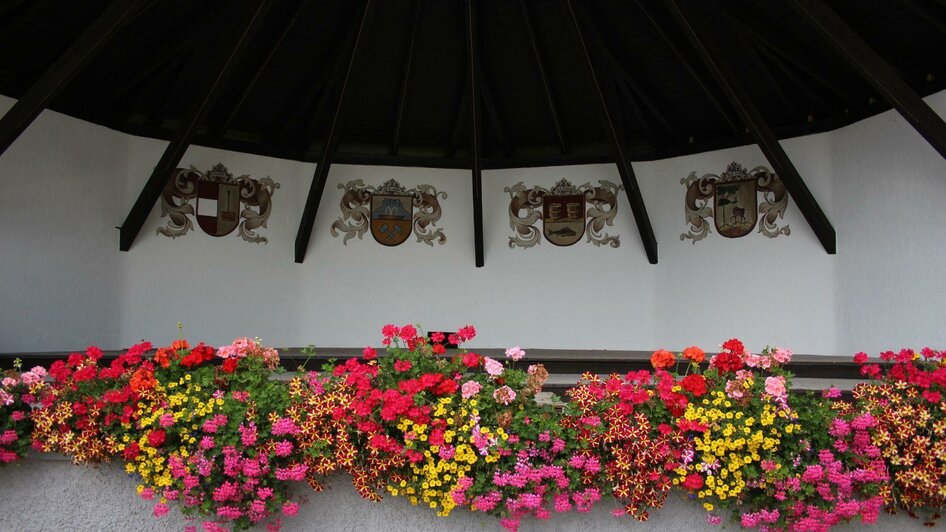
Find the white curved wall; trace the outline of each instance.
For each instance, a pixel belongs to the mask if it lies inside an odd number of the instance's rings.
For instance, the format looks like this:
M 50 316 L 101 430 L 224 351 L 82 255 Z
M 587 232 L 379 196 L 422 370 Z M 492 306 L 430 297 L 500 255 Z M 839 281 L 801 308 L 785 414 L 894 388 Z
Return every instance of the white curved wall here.
M 575 182 L 620 179 L 613 165 L 484 171 L 485 268 L 474 268 L 469 171 L 333 165 L 304 264 L 293 263 L 293 242 L 315 165 L 197 147 L 190 147 L 181 164 L 206 169 L 220 161 L 236 174 L 271 175 L 280 185 L 267 231 L 270 244 L 254 246 L 233 235 L 216 240 L 198 231 L 176 240 L 154 234 L 161 221 L 156 205 L 130 253 L 119 253 L 117 231 L 166 143 L 130 136 L 46 111 L 0 159 L 0 352 L 77 349 L 91 343 L 117 349 L 143 338 L 162 344 L 175 337 L 180 320 L 188 337 L 220 345 L 239 335 L 255 335 L 274 345 L 351 346 L 377 342 L 382 323 L 414 321 L 433 331 L 473 323 L 481 331 L 473 346 L 498 347 L 516 344 L 533 347 L 601 349 L 681 348 L 694 342 L 710 350 L 730 336 L 741 336 L 753 350 L 770 343 L 792 347 L 797 353 L 842 354 L 908 346 L 946 347 L 943 262 L 946 257 L 946 162 L 893 111 L 833 132 L 788 140 L 782 144 L 838 232 L 838 255 L 827 256 L 792 201 L 785 216 L 793 234 L 772 241 L 756 234 L 732 241 L 715 234 L 695 245 L 678 240 L 685 227 L 681 179 L 692 171 L 720 173 L 733 159 L 748 167 L 767 163 L 758 148 L 751 146 L 634 165 L 659 245 L 660 264 L 648 264 L 626 200 L 622 197 L 614 231 L 622 236 L 620 249 L 599 249 L 585 243 L 562 249 L 546 244 L 527 250 L 509 248 L 508 197 L 502 188 L 520 181 L 548 186 L 564 176 Z M 386 249 L 367 237 L 344 244 L 328 232 L 339 213 L 340 183 L 359 178 L 375 186 L 392 176 L 408 187 L 425 182 L 447 192 L 441 223 L 449 242 L 432 248 L 413 242 Z M 945 91 L 926 100 L 943 115 L 946 108 Z M 0 112 L 12 106 L 12 100 L 0 98 Z

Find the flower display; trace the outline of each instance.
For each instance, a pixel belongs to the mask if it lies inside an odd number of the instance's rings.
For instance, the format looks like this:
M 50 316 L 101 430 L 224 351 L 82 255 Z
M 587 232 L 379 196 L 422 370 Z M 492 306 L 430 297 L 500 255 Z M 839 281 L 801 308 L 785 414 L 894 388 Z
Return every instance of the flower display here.
M 853 359 L 860 364 L 861 373 L 870 378 L 870 382 L 858 384 L 853 391 L 859 413 L 869 416 L 874 424 L 871 439 L 888 465 L 892 479 L 884 493 L 889 503 L 904 509 L 911 515 L 925 514 L 927 523 L 932 525 L 946 505 L 946 395 L 946 352 L 924 349 L 919 352 L 906 349 L 897 352 L 888 351 L 880 354 L 881 364 L 871 362 L 865 353 L 858 353 Z
M 644 520 L 664 503 L 674 487 L 704 506 L 709 524 L 722 524 L 728 511 L 731 521 L 746 529 L 823 531 L 847 522 L 875 523 L 881 510 L 898 507 L 935 521 L 946 497 L 946 354 L 934 350 L 885 352 L 877 364 L 860 352 L 855 358 L 869 382 L 858 385 L 850 402 L 835 388 L 819 393 L 792 393 L 791 350 L 768 347 L 754 354 L 738 339 L 729 339 L 712 357 L 694 345 L 677 354 L 661 349 L 651 355 L 652 370 L 604 376 L 587 373 L 565 395 L 568 401 L 538 399 L 550 373 L 540 364 L 525 365 L 526 352 L 516 345 L 496 359 L 462 349 L 447 357 L 447 344 L 461 344 L 476 337 L 475 327 L 425 336 L 416 325 L 383 327 L 383 354 L 368 346 L 359 357 L 326 364 L 318 372 L 301 369 L 290 381 L 278 380 L 279 353 L 246 336 L 218 348 L 181 339 L 159 349 L 144 341 L 106 363 L 95 346 L 44 368 L 23 371 L 19 364 L 0 379 L 0 465 L 22 458 L 29 449 L 67 454 L 78 464 L 123 460 L 127 472 L 137 479 L 137 493 L 160 519 L 175 507 L 201 521 L 204 530 L 246 529 L 258 525 L 274 531 L 301 510 L 292 483 L 303 482 L 320 492 L 331 474 L 346 472 L 359 495 L 374 502 L 389 494 L 448 517 L 458 508 L 494 515 L 503 528 L 516 532 L 524 519 L 548 520 L 556 513 L 589 511 L 597 504 L 619 503 L 611 514 Z
M 38 366 L 21 373 L 22 363 L 17 358 L 11 370 L 3 373 L 0 382 L 0 466 L 11 463 L 25 456 L 31 444 L 33 425 L 31 415 L 32 408 L 46 389 L 45 379 L 47 372 L 44 367 Z

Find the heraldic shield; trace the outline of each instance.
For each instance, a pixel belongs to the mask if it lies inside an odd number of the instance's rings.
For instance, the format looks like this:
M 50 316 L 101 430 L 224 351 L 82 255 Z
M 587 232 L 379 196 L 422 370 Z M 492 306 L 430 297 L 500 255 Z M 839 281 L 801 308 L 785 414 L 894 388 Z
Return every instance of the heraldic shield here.
M 239 226 L 240 220 L 240 188 L 238 184 L 204 180 L 198 180 L 197 185 L 197 210 L 196 219 L 198 224 L 207 234 L 217 237 L 226 236 Z
M 579 241 L 584 234 L 585 226 L 585 197 L 581 194 L 558 195 L 548 194 L 543 197 L 543 232 L 547 240 L 557 246 L 569 246 Z
M 382 245 L 391 246 L 396 246 L 406 241 L 411 234 L 412 218 L 412 196 L 406 195 L 380 194 L 373 194 L 371 198 L 371 222 L 370 227 L 372 236 Z
M 755 179 L 745 179 L 730 181 L 720 180 L 715 183 L 714 206 L 714 215 L 715 225 L 720 235 L 730 238 L 736 238 L 746 235 L 752 231 L 757 221 L 757 184 Z

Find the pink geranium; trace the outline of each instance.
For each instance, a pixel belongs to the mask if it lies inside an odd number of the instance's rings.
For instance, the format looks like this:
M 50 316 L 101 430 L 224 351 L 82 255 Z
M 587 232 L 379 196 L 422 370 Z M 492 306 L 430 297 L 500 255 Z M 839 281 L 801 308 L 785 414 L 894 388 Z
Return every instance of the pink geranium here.
M 478 382 L 470 380 L 464 383 L 461 387 L 461 394 L 464 399 L 468 399 L 477 394 L 481 390 L 481 386 Z
M 487 373 L 493 377 L 497 377 L 503 373 L 504 369 L 503 365 L 499 362 L 494 359 L 486 357 L 484 360 L 484 367 Z
M 526 353 L 520 346 L 516 346 L 509 348 L 505 351 L 505 355 L 509 358 L 515 361 L 518 361 L 525 357 Z

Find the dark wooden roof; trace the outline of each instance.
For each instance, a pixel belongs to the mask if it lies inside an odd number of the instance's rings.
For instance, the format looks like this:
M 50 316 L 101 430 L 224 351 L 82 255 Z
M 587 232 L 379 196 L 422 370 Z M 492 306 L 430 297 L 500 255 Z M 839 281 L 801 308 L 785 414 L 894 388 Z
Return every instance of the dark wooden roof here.
M 465 2 L 441 0 L 380 0 L 365 28 L 353 68 L 334 162 L 470 168 Z M 597 113 L 594 93 L 568 7 L 558 0 L 478 0 L 476 23 L 481 73 L 483 168 L 614 161 L 610 141 Z M 365 4 L 350 0 L 282 0 L 269 10 L 194 138 L 196 144 L 307 161 L 319 160 Z M 598 0 L 574 2 L 624 149 L 631 160 L 646 160 L 752 143 L 739 118 L 664 5 L 657 1 Z M 786 0 L 692 0 L 676 2 L 709 34 L 779 139 L 829 130 L 891 108 Z M 200 52 L 231 24 L 229 0 L 156 0 L 118 32 L 49 105 L 51 109 L 124 132 L 170 140 L 188 109 L 201 73 L 211 67 Z M 946 4 L 941 0 L 834 0 L 827 2 L 922 97 L 946 87 Z M 103 0 L 0 0 L 0 94 L 19 98 L 111 3 Z

